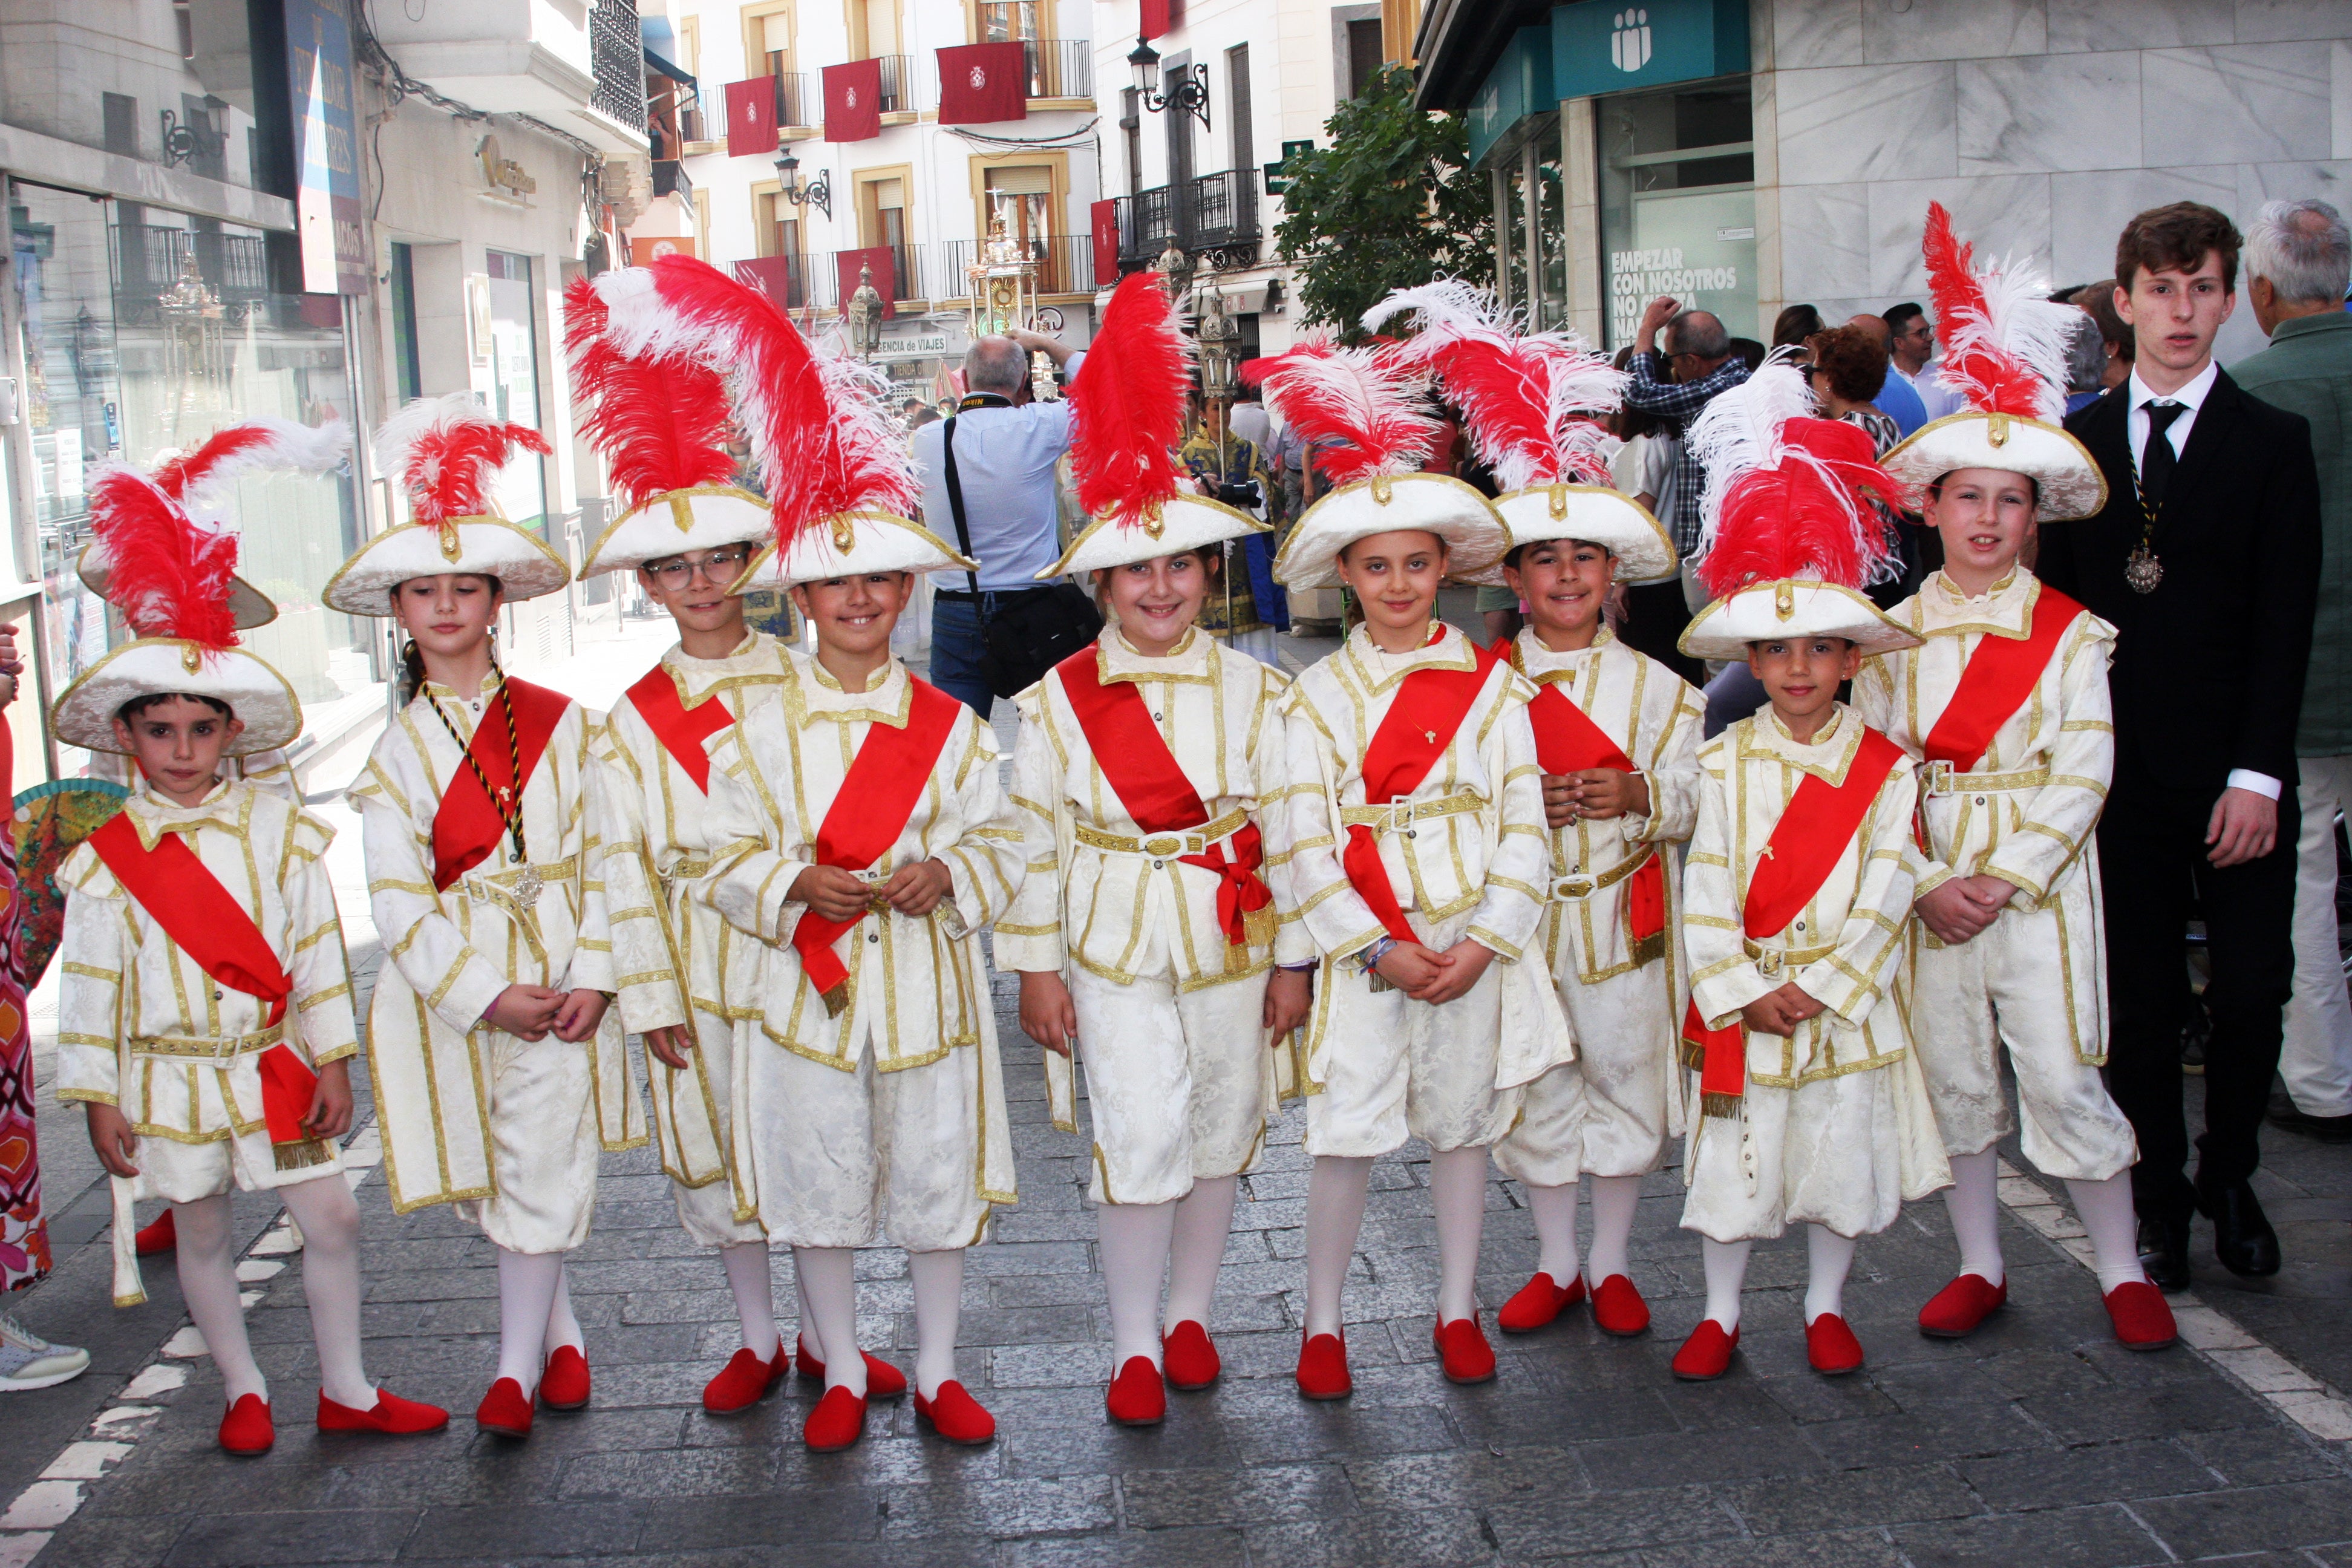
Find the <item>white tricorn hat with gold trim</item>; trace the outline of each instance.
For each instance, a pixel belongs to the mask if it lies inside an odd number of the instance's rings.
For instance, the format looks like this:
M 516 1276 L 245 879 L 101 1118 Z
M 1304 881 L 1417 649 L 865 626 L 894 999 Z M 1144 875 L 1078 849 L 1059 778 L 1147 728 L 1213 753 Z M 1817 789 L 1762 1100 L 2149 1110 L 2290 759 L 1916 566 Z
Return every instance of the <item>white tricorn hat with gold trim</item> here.
M 723 380 L 766 490 L 769 543 L 729 591 L 737 593 L 871 572 L 978 570 L 928 530 L 910 521 L 920 500 L 903 436 L 881 405 L 886 381 L 857 360 L 818 357 L 768 297 L 692 258 L 670 255 L 644 267 L 603 274 L 594 286 L 607 313 L 604 334 L 617 353 L 632 356 L 686 360 L 716 373 Z
M 1599 421 L 1621 405 L 1628 377 L 1571 331 L 1522 332 L 1492 298 L 1459 279 L 1443 279 L 1426 286 L 1394 291 L 1364 316 L 1362 325 L 1372 332 L 1408 311 L 1418 317 L 1418 330 L 1394 350 L 1402 363 L 1434 374 L 1450 402 L 1463 410 L 1472 448 L 1504 491 L 1493 503 L 1516 548 L 1544 541 L 1573 539 L 1601 545 L 1615 556 L 1614 579 L 1637 583 L 1659 580 L 1676 572 L 1679 561 L 1671 539 L 1652 513 L 1612 488 L 1608 463 L 1621 444 Z
M 1276 581 L 1296 591 L 1338 585 L 1338 557 L 1350 543 L 1393 530 L 1435 534 L 1447 545 L 1446 575 L 1462 582 L 1499 582 L 1498 563 L 1513 543 L 1502 520 L 1484 495 L 1453 476 L 1420 471 L 1433 449 L 1440 425 L 1424 408 L 1420 375 L 1401 363 L 1394 345 L 1343 349 L 1324 339 L 1311 339 L 1270 360 L 1254 362 L 1268 407 L 1310 446 L 1310 462 L 1336 486 L 1309 507 L 1292 530 L 1272 569 Z
M 607 460 L 611 488 L 627 505 L 591 547 L 580 575 L 635 568 L 680 553 L 764 540 L 772 525 L 766 500 L 733 483 L 736 464 L 724 447 L 730 415 L 726 386 L 718 370 L 688 355 L 624 354 L 611 338 L 607 306 L 595 280 L 582 277 L 566 288 L 566 345 L 575 397 L 585 410 L 579 430 Z
M 1943 353 L 1937 379 L 1966 400 L 1966 409 L 1922 426 L 1881 461 L 1916 498 L 1948 473 L 1969 468 L 2017 473 L 2034 481 L 2037 494 L 2036 521 L 2050 522 L 2094 515 L 2105 506 L 2107 489 L 2100 468 L 2079 440 L 2062 427 L 2070 337 L 2086 327 L 2089 319 L 2074 306 L 2048 300 L 2049 282 L 2025 265 L 2011 260 L 1975 269 L 1971 247 L 1956 239 L 1945 207 L 1930 203 L 1923 244 Z
M 1777 356 L 1743 384 L 1713 398 L 1685 437 L 1706 469 L 1698 578 L 1715 599 L 1690 623 L 1679 643 L 1689 658 L 1738 660 L 1756 643 L 1800 637 L 1838 637 L 1873 654 L 1917 646 L 1921 639 L 1880 612 L 1860 590 L 1900 570 L 1871 495 L 1893 500 L 1900 486 L 1874 462 L 1872 437 L 1857 425 L 1815 417 L 1813 396 L 1797 368 Z
M 138 638 L 110 651 L 68 687 L 51 709 L 52 733 L 66 744 L 120 754 L 113 721 L 124 704 L 147 696 L 184 695 L 210 698 L 227 705 L 245 729 L 226 748 L 235 756 L 285 747 L 299 735 L 304 721 L 291 685 L 267 662 L 238 646 L 239 619 L 234 594 L 238 539 L 195 523 L 187 508 L 197 497 L 236 473 L 267 468 L 323 471 L 341 465 L 349 447 L 349 431 L 339 423 L 315 429 L 277 420 L 257 420 L 224 428 L 194 452 L 170 460 L 150 474 L 120 464 L 101 468 L 89 486 L 92 528 L 104 552 L 106 594 Z
M 393 416 L 378 431 L 374 446 L 377 469 L 398 485 L 407 500 L 411 520 L 369 540 L 331 577 L 320 597 L 329 607 L 352 614 L 389 616 L 393 591 L 404 581 L 448 574 L 475 574 L 497 578 L 505 601 L 527 599 L 560 590 L 572 580 L 566 564 L 540 539 L 490 511 L 489 482 L 519 447 L 545 457 L 551 449 L 544 437 L 530 426 L 497 421 L 470 391 L 415 400 Z
M 1158 273 L 1132 274 L 1119 284 L 1068 394 L 1073 415 L 1071 458 L 1079 500 L 1090 521 L 1061 560 L 1036 574 L 1040 580 L 1095 571 L 1214 546 L 1268 528 L 1237 508 L 1187 491 L 1174 451 L 1181 437 L 1190 376 L 1186 342 Z

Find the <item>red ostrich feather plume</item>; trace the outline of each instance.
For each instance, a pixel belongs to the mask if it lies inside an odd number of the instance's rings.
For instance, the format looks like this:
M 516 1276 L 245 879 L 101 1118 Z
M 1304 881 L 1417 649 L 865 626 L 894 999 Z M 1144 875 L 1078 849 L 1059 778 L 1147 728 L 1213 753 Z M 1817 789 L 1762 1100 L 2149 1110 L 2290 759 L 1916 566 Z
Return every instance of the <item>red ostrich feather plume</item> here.
M 1244 374 L 1262 383 L 1265 399 L 1274 412 L 1308 441 L 1338 443 L 1318 455 L 1318 467 L 1336 486 L 1375 477 L 1392 477 L 1417 471 L 1433 452 L 1440 424 L 1420 405 L 1418 378 L 1408 374 L 1396 343 L 1343 349 L 1326 338 L 1309 338 L 1281 355 L 1247 363 Z
M 576 278 L 565 289 L 566 348 L 575 397 L 587 407 L 580 431 L 606 459 L 613 486 L 632 509 L 665 493 L 729 483 L 735 465 L 723 446 L 729 416 L 726 391 L 719 374 L 698 361 L 677 357 L 658 359 L 624 354 L 607 336 L 608 310 L 589 279 Z
M 552 450 L 543 436 L 530 426 L 496 421 L 471 391 L 463 391 L 435 398 L 417 398 L 394 415 L 378 431 L 375 446 L 376 467 L 401 484 L 408 498 L 413 523 L 428 524 L 489 515 L 489 483 L 520 447 L 545 456 Z
M 90 484 L 91 528 L 107 551 L 110 573 L 107 595 L 139 637 L 181 637 L 215 650 L 234 647 L 239 643 L 230 604 L 230 584 L 239 552 L 236 535 L 195 526 L 177 501 L 143 475 L 126 466 L 109 466 Z
M 1186 344 L 1157 273 L 1132 274 L 1121 282 L 1106 311 L 1079 374 L 1067 389 L 1073 418 L 1071 454 L 1080 505 L 1089 517 L 1111 516 L 1122 526 L 1138 526 L 1178 490 L 1179 469 L 1172 454 L 1181 438 L 1189 376 Z
M 2072 306 L 2048 300 L 2049 282 L 2024 264 L 2008 261 L 1990 264 L 1980 273 L 1973 268 L 1973 247 L 1954 236 L 1949 214 L 1939 203 L 1930 203 L 1922 245 L 1943 354 L 1938 379 L 1978 410 L 2056 423 L 2064 414 L 2067 348 L 2081 312 Z
M 236 478 L 259 470 L 329 471 L 342 465 L 350 448 L 351 432 L 346 423 L 336 419 L 316 427 L 265 416 L 219 429 L 194 451 L 159 464 L 151 478 L 158 489 L 184 506 L 193 506 Z

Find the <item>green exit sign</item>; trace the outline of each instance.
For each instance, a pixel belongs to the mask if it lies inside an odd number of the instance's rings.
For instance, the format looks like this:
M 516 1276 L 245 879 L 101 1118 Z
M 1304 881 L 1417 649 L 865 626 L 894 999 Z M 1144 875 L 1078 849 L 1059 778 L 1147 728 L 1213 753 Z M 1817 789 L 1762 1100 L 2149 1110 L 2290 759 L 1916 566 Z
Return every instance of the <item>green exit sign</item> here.
M 1279 195 L 1286 191 L 1289 182 L 1284 172 L 1291 158 L 1313 152 L 1314 144 L 1312 139 L 1285 142 L 1281 144 L 1282 159 L 1264 165 L 1265 189 L 1268 195 Z

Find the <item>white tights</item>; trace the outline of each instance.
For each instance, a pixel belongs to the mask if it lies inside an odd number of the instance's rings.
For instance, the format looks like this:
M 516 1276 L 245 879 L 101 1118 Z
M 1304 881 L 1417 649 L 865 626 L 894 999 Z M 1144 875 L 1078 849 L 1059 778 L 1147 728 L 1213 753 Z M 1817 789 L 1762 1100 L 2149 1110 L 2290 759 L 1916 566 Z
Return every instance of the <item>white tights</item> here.
M 1360 1234 L 1367 1201 L 1371 1159 L 1364 1157 L 1317 1156 L 1310 1177 L 1306 1226 L 1307 1290 L 1306 1333 L 1309 1336 L 1341 1332 L 1341 1290 Z M 1441 1322 L 1471 1317 L 1475 1311 L 1475 1279 L 1483 1223 L 1488 1151 L 1478 1146 L 1431 1153 L 1430 1182 L 1437 1232 L 1440 1270 L 1437 1313 Z
M 1580 1183 L 1549 1186 L 1524 1184 L 1539 1244 L 1538 1271 L 1549 1274 L 1556 1284 L 1565 1289 L 1583 1271 L 1594 1286 L 1614 1275 L 1630 1275 L 1629 1243 L 1640 1195 L 1641 1176 L 1587 1176 L 1581 1184 L 1591 1188 L 1592 1235 L 1589 1258 L 1581 1267 L 1578 1260 L 1576 1210 Z
M 1097 1209 L 1099 1256 L 1112 1322 L 1114 1372 L 1139 1354 L 1158 1365 L 1162 1360 L 1162 1331 L 1189 1320 L 1206 1328 L 1218 1273 L 1230 1233 L 1239 1179 L 1229 1176 L 1199 1180 L 1183 1199 L 1150 1205 L 1101 1205 Z M 1163 1320 L 1160 1294 L 1163 1273 L 1167 1281 L 1167 1302 Z
M 320 1386 L 327 1398 L 354 1409 L 373 1409 L 376 1392 L 365 1375 L 361 1345 L 357 1207 L 346 1181 L 323 1177 L 278 1189 L 278 1195 L 299 1224 L 306 1241 L 301 1277 L 320 1368 Z M 226 1398 L 231 1404 L 247 1393 L 268 1398 L 268 1385 L 252 1355 L 236 1277 L 231 1232 L 231 1198 L 225 1194 L 176 1205 L 177 1270 L 184 1301 L 223 1378 Z
M 856 1336 L 854 1254 L 849 1248 L 794 1247 L 794 1259 L 803 1301 L 803 1333 L 814 1329 L 817 1349 L 826 1369 L 826 1388 L 845 1387 L 862 1397 L 866 1392 L 866 1371 Z M 956 1377 L 955 1352 L 959 1326 L 964 1257 L 962 1249 L 908 1253 L 917 1322 L 916 1390 L 926 1399 L 935 1397 L 940 1384 Z
M 563 1253 L 525 1254 L 499 1248 L 500 1342 L 497 1377 L 516 1380 L 526 1400 L 533 1397 L 547 1358 L 559 1347 L 584 1348 L 584 1337 L 574 1315 L 569 1294 Z
M 1973 1154 L 1949 1157 L 1955 1183 L 1943 1194 L 1961 1256 L 1958 1272 L 1977 1275 L 1994 1286 L 2004 1282 L 2004 1265 L 1998 1237 L 1998 1152 L 1990 1149 Z M 2102 1296 L 2125 1284 L 2147 1278 L 2137 1254 L 2136 1215 L 2127 1170 L 2100 1181 L 2068 1179 L 2065 1184 L 2092 1247 Z
M 773 1310 L 768 1246 L 756 1240 L 721 1247 L 720 1258 L 740 1321 L 744 1345 L 763 1362 L 773 1361 L 782 1337 Z
M 1808 1225 L 1809 1276 L 1803 1316 L 1808 1324 L 1823 1314 L 1842 1315 L 1842 1292 L 1858 1245 L 1858 1238 L 1843 1237 L 1818 1224 Z M 1740 1291 L 1753 1243 L 1746 1240 L 1727 1243 L 1703 1238 L 1702 1253 L 1706 1291 L 1706 1317 L 1727 1331 L 1738 1328 L 1740 1313 Z

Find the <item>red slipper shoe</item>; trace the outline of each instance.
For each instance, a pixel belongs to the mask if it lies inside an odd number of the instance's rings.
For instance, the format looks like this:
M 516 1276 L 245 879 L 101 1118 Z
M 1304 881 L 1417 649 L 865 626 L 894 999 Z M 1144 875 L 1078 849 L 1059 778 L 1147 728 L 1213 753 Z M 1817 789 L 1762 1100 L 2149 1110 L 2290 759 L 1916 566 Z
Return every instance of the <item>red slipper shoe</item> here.
M 1806 1341 L 1809 1363 L 1815 1371 L 1825 1375 L 1843 1375 L 1858 1370 L 1864 1363 L 1864 1351 L 1845 1321 L 1839 1314 L 1824 1313 L 1806 1324 Z
M 1348 1364 L 1343 1337 L 1334 1334 L 1318 1334 L 1305 1339 L 1295 1377 L 1301 1395 L 1311 1401 L 1331 1401 L 1348 1398 L 1352 1394 L 1352 1382 Z
M 1442 1369 L 1448 1381 L 1459 1384 L 1474 1384 L 1492 1381 L 1497 1373 L 1495 1354 L 1474 1316 L 1436 1324 L 1432 1338 L 1440 1356 Z
M 1550 1324 L 1562 1311 L 1583 1301 L 1587 1289 L 1580 1273 L 1566 1288 L 1561 1288 L 1549 1272 L 1538 1272 L 1497 1311 L 1497 1328 L 1507 1333 L 1527 1333 Z
M 175 1211 L 168 1205 L 157 1219 L 135 1232 L 134 1242 L 137 1256 L 144 1258 L 174 1251 L 176 1247 Z
M 1127 1426 L 1148 1426 L 1160 1424 L 1166 1415 L 1166 1385 L 1161 1373 L 1146 1356 L 1129 1357 L 1109 1386 L 1107 1397 L 1107 1412 L 1111 1422 Z
M 929 1421 L 939 1436 L 963 1446 L 981 1446 L 992 1442 L 995 1434 L 995 1419 L 977 1403 L 960 1382 L 950 1379 L 941 1384 L 936 1394 L 928 1400 L 917 1390 L 914 1400 L 917 1417 Z
M 218 1433 L 219 1445 L 229 1454 L 240 1457 L 255 1457 L 268 1452 L 274 1445 L 274 1426 L 270 1405 L 257 1394 L 247 1394 L 226 1408 Z
M 477 1409 L 476 1418 L 478 1428 L 500 1436 L 519 1439 L 530 1436 L 534 1415 L 532 1402 L 524 1395 L 517 1380 L 510 1377 L 502 1377 L 494 1382 Z
M 1181 1321 L 1164 1339 L 1162 1369 L 1167 1384 L 1180 1390 L 1192 1391 L 1206 1388 L 1216 1382 L 1221 1373 L 1221 1359 L 1204 1326 L 1193 1320 Z
M 906 1374 L 894 1365 L 867 1352 L 861 1352 L 866 1363 L 867 1377 L 866 1397 L 870 1400 L 898 1398 L 906 1394 L 909 1385 Z M 825 1365 L 803 1346 L 796 1346 L 798 1372 L 803 1376 L 821 1384 L 825 1374 Z
M 1593 1292 L 1591 1313 L 1595 1327 L 1616 1337 L 1633 1337 L 1645 1332 L 1651 1324 L 1651 1311 L 1628 1276 L 1614 1273 L 1604 1279 Z
M 1944 1339 L 1959 1339 L 1971 1333 L 2007 1301 L 2006 1281 L 1995 1286 L 1976 1274 L 1965 1273 L 1957 1276 L 1922 1308 L 1918 1316 L 1919 1331 L 1925 1336 Z
M 837 1452 L 854 1446 L 863 1436 L 867 1400 L 841 1386 L 829 1388 L 803 1423 L 803 1441 L 810 1450 L 819 1452 Z
M 439 1407 L 403 1398 L 383 1388 L 379 1388 L 373 1407 L 364 1410 L 344 1405 L 320 1394 L 316 1422 L 321 1432 L 369 1432 L 391 1435 L 411 1435 L 442 1430 L 449 1424 L 447 1412 Z
M 2104 1300 L 2116 1337 L 2126 1350 L 2140 1352 L 2164 1350 L 2178 1342 L 2178 1329 L 2172 1311 L 2158 1288 L 2144 1279 L 2124 1283 L 2106 1294 Z
M 574 1411 L 587 1406 L 591 1397 L 591 1371 L 583 1352 L 576 1347 L 560 1346 L 547 1358 L 538 1392 L 539 1401 L 553 1411 Z
M 738 1413 L 762 1399 L 791 1369 L 793 1359 L 790 1350 L 781 1346 L 772 1361 L 763 1360 L 747 1347 L 739 1349 L 721 1371 L 706 1385 L 702 1403 L 709 1413 L 719 1415 Z
M 1728 1370 L 1732 1354 L 1740 1340 L 1738 1327 L 1727 1331 L 1712 1318 L 1702 1320 L 1673 1358 L 1670 1370 L 1681 1381 L 1712 1381 L 1721 1378 Z

